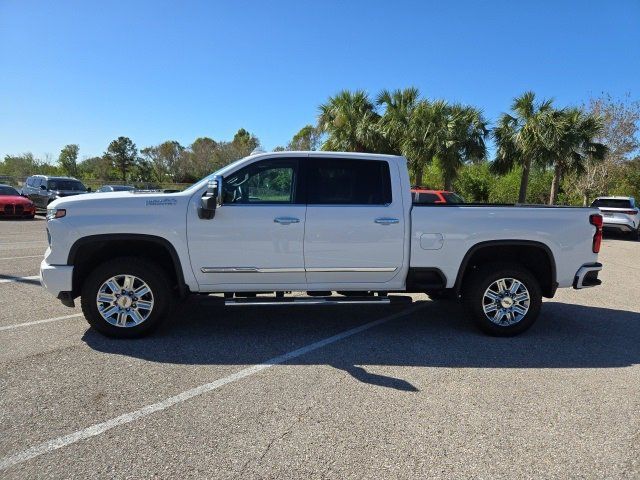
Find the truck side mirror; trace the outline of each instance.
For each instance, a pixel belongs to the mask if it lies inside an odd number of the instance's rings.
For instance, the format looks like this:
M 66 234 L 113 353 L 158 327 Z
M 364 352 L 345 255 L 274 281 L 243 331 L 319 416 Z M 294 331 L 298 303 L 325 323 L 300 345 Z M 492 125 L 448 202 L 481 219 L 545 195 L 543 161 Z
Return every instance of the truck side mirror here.
M 47 189 L 46 185 L 40 185 L 40 190 L 47 190 Z
M 211 180 L 209 181 L 207 189 L 201 199 L 201 204 L 198 210 L 199 219 L 214 219 L 216 208 L 220 207 L 222 203 L 222 190 L 223 176 L 216 176 Z

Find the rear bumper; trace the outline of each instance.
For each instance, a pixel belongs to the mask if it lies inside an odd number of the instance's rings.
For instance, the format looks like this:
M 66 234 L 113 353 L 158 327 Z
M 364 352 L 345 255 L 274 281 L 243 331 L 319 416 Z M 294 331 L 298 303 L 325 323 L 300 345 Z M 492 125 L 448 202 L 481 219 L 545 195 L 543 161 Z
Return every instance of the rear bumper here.
M 44 259 L 40 266 L 40 281 L 42 285 L 48 292 L 57 297 L 59 297 L 61 292 L 71 292 L 72 290 L 73 266 L 61 265 L 48 265 Z
M 620 223 L 621 224 L 608 223 L 610 224 L 604 223 L 603 226 L 603 230 L 608 231 L 614 231 L 618 232 L 627 233 L 634 231 L 636 229 L 632 226 L 633 225 Z
M 580 289 L 592 287 L 600 285 L 603 282 L 597 277 L 602 268 L 602 264 L 598 263 L 584 264 L 576 273 L 573 283 L 573 289 Z

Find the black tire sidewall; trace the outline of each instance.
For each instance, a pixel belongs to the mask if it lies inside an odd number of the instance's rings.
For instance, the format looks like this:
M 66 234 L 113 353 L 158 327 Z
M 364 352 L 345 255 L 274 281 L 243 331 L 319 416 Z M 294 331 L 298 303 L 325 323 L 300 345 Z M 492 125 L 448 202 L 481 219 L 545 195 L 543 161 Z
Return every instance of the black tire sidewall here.
M 542 301 L 542 295 L 539 283 L 535 277 L 526 268 L 498 265 L 489 265 L 480 269 L 470 277 L 463 295 L 464 303 L 467 310 L 472 316 L 478 327 L 486 333 L 496 336 L 512 336 L 523 332 L 532 326 L 540 312 Z M 529 292 L 530 298 L 530 306 L 524 318 L 516 324 L 505 326 L 497 325 L 486 317 L 483 308 L 483 301 L 484 293 L 491 284 L 501 278 L 513 278 L 523 283 Z
M 134 338 L 147 335 L 160 326 L 170 309 L 172 302 L 173 296 L 167 274 L 163 270 L 147 260 L 127 257 L 121 257 L 101 264 L 89 274 L 83 286 L 81 296 L 81 306 L 85 317 L 91 326 L 103 334 L 115 338 Z M 127 328 L 114 326 L 104 320 L 98 310 L 96 299 L 98 290 L 105 280 L 113 276 L 122 274 L 128 274 L 136 276 L 145 282 L 152 291 L 154 302 L 153 310 L 148 318 L 139 325 Z

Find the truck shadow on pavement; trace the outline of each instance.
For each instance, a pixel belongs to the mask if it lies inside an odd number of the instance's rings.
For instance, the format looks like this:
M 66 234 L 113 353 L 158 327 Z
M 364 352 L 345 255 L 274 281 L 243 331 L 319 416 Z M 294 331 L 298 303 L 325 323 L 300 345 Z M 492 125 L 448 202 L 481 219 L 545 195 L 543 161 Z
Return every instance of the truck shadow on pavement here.
M 404 380 L 368 372 L 367 366 L 393 366 L 467 368 L 618 368 L 640 363 L 640 313 L 555 302 L 545 302 L 539 319 L 531 329 L 520 336 L 509 338 L 494 338 L 480 333 L 465 316 L 461 307 L 457 303 L 423 301 L 418 309 L 370 329 L 288 361 L 290 365 L 330 365 L 346 372 L 361 382 L 404 391 L 417 391 L 416 387 Z M 407 310 L 407 306 L 375 306 L 225 308 L 213 305 L 206 297 L 187 301 L 162 329 L 152 336 L 136 340 L 116 340 L 105 338 L 89 328 L 82 339 L 95 351 L 134 357 L 150 361 L 189 365 L 200 364 L 250 365 L 259 363 L 371 321 Z

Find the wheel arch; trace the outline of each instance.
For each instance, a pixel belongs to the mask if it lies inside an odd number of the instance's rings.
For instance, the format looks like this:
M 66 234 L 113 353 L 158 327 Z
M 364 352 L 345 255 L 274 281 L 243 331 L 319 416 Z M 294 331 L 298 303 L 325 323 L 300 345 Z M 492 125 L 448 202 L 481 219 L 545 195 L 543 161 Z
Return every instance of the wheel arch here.
M 73 279 L 73 297 L 79 295 L 81 284 L 92 269 L 100 263 L 114 256 L 109 254 L 108 249 L 113 248 L 117 249 L 126 248 L 127 252 L 121 256 L 138 255 L 142 258 L 148 258 L 158 261 L 159 265 L 167 272 L 174 283 L 180 296 L 184 296 L 189 292 L 185 281 L 180 258 L 174 246 L 165 238 L 153 235 L 139 234 L 100 234 L 83 237 L 77 240 L 70 248 L 66 264 L 74 266 Z
M 465 278 L 480 265 L 496 261 L 514 261 L 528 268 L 539 281 L 544 297 L 552 298 L 558 286 L 556 264 L 554 256 L 549 246 L 539 241 L 519 240 L 491 240 L 474 244 L 466 253 L 460 265 L 454 286 L 456 296 L 460 296 Z

